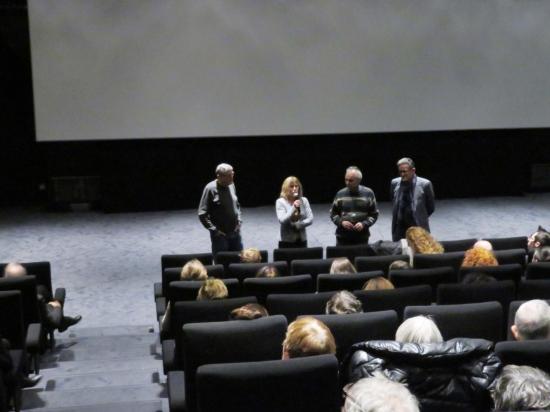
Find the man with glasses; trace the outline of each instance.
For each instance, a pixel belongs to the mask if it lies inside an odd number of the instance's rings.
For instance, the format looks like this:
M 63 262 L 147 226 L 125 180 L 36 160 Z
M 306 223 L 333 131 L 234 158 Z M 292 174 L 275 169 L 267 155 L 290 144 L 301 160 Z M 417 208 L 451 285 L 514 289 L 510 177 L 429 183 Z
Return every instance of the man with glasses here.
M 429 232 L 429 216 L 435 211 L 435 198 L 432 183 L 427 179 L 417 176 L 414 161 L 410 158 L 402 158 L 397 162 L 397 166 L 400 177 L 393 179 L 391 183 L 390 195 L 393 202 L 392 235 L 393 242 L 405 238 L 405 234 L 408 228 L 412 226 L 419 226 L 425 229 Z

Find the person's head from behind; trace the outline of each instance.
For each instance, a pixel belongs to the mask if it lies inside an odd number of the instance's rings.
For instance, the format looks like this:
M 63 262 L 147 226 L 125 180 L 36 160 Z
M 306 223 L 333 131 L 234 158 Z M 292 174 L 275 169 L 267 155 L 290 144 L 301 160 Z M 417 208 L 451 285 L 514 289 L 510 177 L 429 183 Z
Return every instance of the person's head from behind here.
M 349 314 L 362 312 L 362 304 L 351 292 L 343 290 L 336 293 L 327 301 L 325 309 L 326 314 Z
M 334 259 L 331 265 L 330 270 L 330 274 L 352 274 L 357 272 L 354 266 L 348 258 L 343 257 Z
M 363 286 L 362 290 L 368 291 L 371 290 L 388 290 L 393 289 L 395 288 L 392 282 L 382 276 L 379 276 L 368 280 Z
M 20 264 L 15 262 L 12 262 L 7 264 L 4 269 L 4 277 L 9 278 L 13 278 L 17 277 L 26 276 L 27 272 L 25 268 Z
M 230 319 L 235 320 L 252 320 L 257 319 L 263 317 L 269 316 L 269 315 L 265 307 L 259 304 L 254 303 L 250 303 L 235 309 L 231 311 L 230 315 Z
M 180 276 L 181 280 L 204 280 L 208 278 L 206 267 L 197 259 L 192 259 L 185 264 L 182 269 Z
M 491 393 L 494 403 L 495 410 L 504 411 L 527 411 L 544 410 L 550 408 L 550 376 L 546 373 L 539 369 L 528 366 L 506 365 L 497 379 L 496 379 Z
M 361 171 L 358 167 L 354 166 L 350 166 L 346 169 L 345 178 L 345 184 L 347 188 L 353 192 L 357 191 L 360 184 L 363 176 Z
M 401 270 L 410 269 L 410 263 L 404 260 L 396 260 L 392 262 L 391 262 L 389 266 L 389 270 Z
M 392 381 L 382 375 L 360 379 L 352 385 L 344 387 L 345 402 L 341 412 L 419 412 L 418 400 L 411 393 L 404 384 Z
M 464 258 L 462 262 L 461 267 L 477 267 L 494 266 L 498 266 L 498 262 L 493 252 L 484 248 L 480 247 L 473 247 L 465 252 Z
M 335 354 L 336 350 L 336 346 L 334 338 L 329 328 L 322 322 L 312 317 L 306 316 L 298 319 L 293 322 L 288 326 L 285 339 L 283 343 L 283 359 L 297 358 L 325 354 Z
M 465 275 L 462 279 L 461 283 L 464 284 L 479 284 L 496 282 L 497 280 L 496 278 L 492 276 L 482 272 L 470 272 Z
M 514 323 L 511 327 L 512 334 L 516 340 L 539 340 L 550 339 L 550 307 L 546 301 L 537 299 L 525 302 L 519 307 L 515 315 Z
M 246 248 L 241 251 L 239 255 L 241 263 L 261 263 L 262 259 L 261 254 L 259 249 L 255 248 Z
M 234 170 L 232 166 L 226 163 L 222 163 L 216 166 L 216 175 L 217 183 L 221 186 L 228 186 L 233 184 L 234 176 Z
M 294 176 L 288 176 L 283 182 L 281 189 L 280 197 L 284 198 L 291 202 L 299 198 L 303 195 L 303 190 L 302 185 L 298 178 Z
M 207 279 L 198 291 L 197 300 L 209 300 L 224 299 L 228 297 L 228 290 L 226 286 L 221 279 Z
M 412 226 L 407 229 L 406 234 L 406 238 L 410 247 L 412 248 L 415 253 L 424 254 L 434 254 L 443 253 L 444 249 L 442 245 L 438 242 L 435 239 L 427 230 L 421 227 L 417 226 Z
M 472 247 L 473 248 L 477 248 L 477 247 L 485 249 L 489 251 L 491 251 L 493 250 L 493 246 L 492 245 L 489 241 L 481 239 L 477 241 L 476 241 Z
M 260 278 L 272 278 L 277 277 L 279 276 L 279 272 L 277 268 L 273 265 L 265 265 L 260 268 L 256 273 L 255 277 Z
M 443 338 L 439 329 L 433 320 L 424 316 L 415 316 L 404 321 L 399 327 L 396 332 L 395 340 L 404 343 L 438 343 L 443 342 Z

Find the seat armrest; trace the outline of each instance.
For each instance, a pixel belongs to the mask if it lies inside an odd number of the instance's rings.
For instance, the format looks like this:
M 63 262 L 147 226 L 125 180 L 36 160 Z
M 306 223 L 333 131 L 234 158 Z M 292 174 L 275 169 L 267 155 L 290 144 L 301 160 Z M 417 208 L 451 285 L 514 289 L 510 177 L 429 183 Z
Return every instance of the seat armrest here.
M 169 406 L 170 412 L 187 412 L 185 390 L 185 376 L 183 371 L 173 371 L 168 373 L 167 383 L 168 389 Z
M 164 314 L 166 310 L 166 298 L 164 297 L 160 297 L 155 300 L 156 306 L 156 310 L 157 318 L 160 316 L 164 315 Z
M 41 352 L 41 347 L 42 325 L 39 323 L 33 323 L 28 326 L 27 330 L 25 346 L 27 351 L 32 354 L 37 354 Z
M 174 339 L 168 339 L 163 341 L 162 342 L 162 349 L 163 367 L 165 375 L 172 371 L 176 370 L 175 359 L 175 351 L 176 345 Z
M 65 288 L 57 288 L 55 291 L 54 295 L 54 299 L 60 302 L 62 306 L 63 306 L 65 302 L 66 290 Z
M 162 285 L 162 283 L 158 282 L 156 283 L 154 283 L 154 296 L 155 300 L 163 296 Z

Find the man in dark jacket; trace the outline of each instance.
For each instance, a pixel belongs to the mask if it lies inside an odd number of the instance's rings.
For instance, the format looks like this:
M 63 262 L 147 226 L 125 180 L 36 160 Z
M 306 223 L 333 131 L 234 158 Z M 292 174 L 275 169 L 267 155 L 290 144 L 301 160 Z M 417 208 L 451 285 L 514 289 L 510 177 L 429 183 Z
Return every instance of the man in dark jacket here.
M 391 380 L 404 383 L 420 402 L 422 411 L 443 411 L 447 412 L 464 411 L 487 411 L 490 405 L 489 387 L 498 375 L 501 368 L 500 361 L 493 351 L 493 342 L 480 339 L 456 338 L 445 342 L 421 344 L 390 341 L 372 341 L 355 344 L 344 362 L 343 374 L 346 383 L 355 382 L 362 378 L 371 377 L 380 372 Z

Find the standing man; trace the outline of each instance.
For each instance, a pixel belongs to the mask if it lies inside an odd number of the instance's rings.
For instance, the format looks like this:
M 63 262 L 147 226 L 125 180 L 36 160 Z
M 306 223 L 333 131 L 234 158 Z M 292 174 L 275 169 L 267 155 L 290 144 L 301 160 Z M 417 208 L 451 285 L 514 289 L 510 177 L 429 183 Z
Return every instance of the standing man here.
M 233 180 L 234 176 L 234 171 L 232 166 L 223 162 L 216 167 L 216 179 L 205 186 L 198 209 L 198 213 L 199 219 L 205 228 L 209 230 L 212 244 L 212 252 L 215 258 L 217 253 L 221 251 L 242 251 L 242 242 L 240 233 L 241 221 L 241 212 Z
M 398 241 L 405 237 L 406 230 L 412 226 L 419 226 L 425 229 L 429 232 L 429 216 L 435 211 L 435 198 L 432 183 L 427 179 L 417 176 L 414 161 L 410 158 L 402 158 L 397 162 L 397 166 L 400 177 L 393 179 L 391 183 L 391 189 L 390 193 L 393 203 L 392 236 L 393 241 Z
M 331 219 L 337 227 L 336 232 L 337 246 L 345 245 L 368 244 L 370 234 L 369 227 L 375 223 L 379 214 L 374 193 L 370 188 L 360 185 L 362 178 L 362 174 L 359 168 L 355 166 L 351 166 L 346 169 L 345 180 L 346 187 L 338 191 L 334 199 L 330 213 Z

